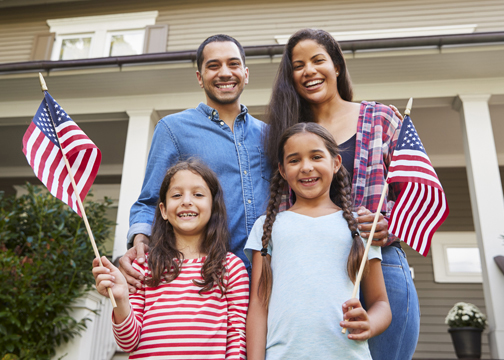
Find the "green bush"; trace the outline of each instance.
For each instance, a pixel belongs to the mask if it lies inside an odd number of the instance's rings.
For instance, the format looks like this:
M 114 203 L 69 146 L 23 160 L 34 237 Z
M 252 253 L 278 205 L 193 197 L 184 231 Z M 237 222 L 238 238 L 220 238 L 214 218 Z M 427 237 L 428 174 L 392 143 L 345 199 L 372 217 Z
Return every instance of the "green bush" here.
M 66 205 L 51 195 L 32 186 L 28 185 L 29 194 L 18 198 L 6 197 L 0 191 L 0 359 L 14 355 L 22 359 L 50 359 L 55 353 L 56 346 L 68 341 L 86 327 L 85 320 L 77 321 L 69 316 L 71 303 L 91 289 L 94 280 L 91 272 L 92 262 L 95 256 L 82 219 Z M 104 203 L 86 202 L 86 213 L 97 244 L 100 249 L 107 236 L 113 223 L 104 216 L 110 201 L 106 199 Z

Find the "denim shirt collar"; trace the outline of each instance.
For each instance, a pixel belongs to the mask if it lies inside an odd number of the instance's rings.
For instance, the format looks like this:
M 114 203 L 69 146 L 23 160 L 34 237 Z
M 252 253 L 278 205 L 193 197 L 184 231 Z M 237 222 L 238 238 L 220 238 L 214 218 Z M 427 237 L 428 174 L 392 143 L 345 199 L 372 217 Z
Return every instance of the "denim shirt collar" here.
M 218 111 L 214 109 L 206 104 L 202 102 L 201 102 L 196 109 L 201 112 L 213 121 L 220 121 Z M 242 104 L 240 104 L 241 110 L 240 114 L 236 117 L 236 120 L 246 120 L 246 116 L 248 112 L 248 110 L 246 106 Z

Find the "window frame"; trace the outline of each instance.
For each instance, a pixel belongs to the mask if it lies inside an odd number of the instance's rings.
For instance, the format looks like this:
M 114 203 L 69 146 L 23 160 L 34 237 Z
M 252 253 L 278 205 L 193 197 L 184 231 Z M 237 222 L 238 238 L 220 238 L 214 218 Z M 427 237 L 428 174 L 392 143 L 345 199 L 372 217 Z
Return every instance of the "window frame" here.
M 476 234 L 477 233 L 464 231 L 465 232 L 438 232 L 434 234 L 431 247 L 433 264 L 434 280 L 437 283 L 482 283 L 482 273 L 468 272 L 450 272 L 446 248 L 477 248 L 479 250 Z
M 140 29 L 123 29 L 119 30 L 109 31 L 106 34 L 104 50 L 103 55 L 105 57 L 110 57 L 110 47 L 112 39 L 112 36 L 126 34 L 136 32 L 142 32 L 142 37 L 143 37 L 141 46 L 139 54 L 130 54 L 133 55 L 138 55 L 143 53 L 143 51 L 145 43 L 145 27 L 144 29 L 138 28 Z M 125 56 L 127 55 L 123 55 L 121 56 Z
M 51 33 L 55 33 L 55 42 L 52 51 L 51 60 L 59 61 L 59 54 L 61 50 L 62 39 L 70 37 L 80 37 L 85 35 L 92 34 L 92 39 L 88 58 L 93 58 L 108 57 L 110 43 L 107 45 L 108 34 L 114 32 L 143 30 L 145 35 L 145 30 L 147 26 L 155 25 L 158 11 L 148 11 L 135 13 L 91 16 L 60 19 L 51 19 L 47 20 Z
M 70 39 L 81 38 L 86 38 L 90 37 L 91 39 L 89 51 L 90 54 L 93 46 L 93 42 L 95 35 L 94 33 L 79 33 L 77 34 L 62 34 L 58 36 L 55 37 L 55 41 L 54 46 L 52 51 L 51 60 L 54 61 L 64 61 L 61 59 L 59 59 L 60 54 L 62 46 L 64 40 Z M 89 55 L 88 53 L 88 57 L 89 59 Z

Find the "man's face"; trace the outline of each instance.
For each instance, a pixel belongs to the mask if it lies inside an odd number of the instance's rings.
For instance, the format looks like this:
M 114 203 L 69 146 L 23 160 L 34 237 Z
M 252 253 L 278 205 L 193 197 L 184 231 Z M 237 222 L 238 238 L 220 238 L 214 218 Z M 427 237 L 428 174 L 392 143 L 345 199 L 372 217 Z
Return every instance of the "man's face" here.
M 232 104 L 238 102 L 245 85 L 248 83 L 248 69 L 243 64 L 238 47 L 232 42 L 213 42 L 206 45 L 203 51 L 203 62 L 201 68 L 201 72 L 197 71 L 197 76 L 200 87 L 204 89 L 207 97 L 207 105 L 215 108 L 221 105 Z

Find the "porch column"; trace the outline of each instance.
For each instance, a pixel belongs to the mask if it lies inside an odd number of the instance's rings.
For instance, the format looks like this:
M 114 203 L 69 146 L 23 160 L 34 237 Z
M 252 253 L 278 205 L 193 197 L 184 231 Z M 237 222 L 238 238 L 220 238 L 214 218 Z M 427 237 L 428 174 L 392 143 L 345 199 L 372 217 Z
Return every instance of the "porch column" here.
M 130 209 L 134 202 L 138 199 L 143 181 L 146 167 L 148 154 L 155 125 L 159 119 L 156 112 L 152 109 L 147 110 L 135 110 L 127 111 L 129 118 L 122 174 L 118 206 L 117 222 L 114 243 L 113 258 L 123 255 L 127 249 L 127 234 L 129 227 L 129 217 Z
M 493 260 L 494 256 L 504 254 L 504 244 L 499 235 L 503 233 L 504 207 L 504 200 L 492 127 L 488 104 L 491 94 L 483 95 L 460 95 L 455 100 L 453 106 L 460 114 L 468 179 L 474 224 L 477 238 L 481 261 L 485 302 L 489 328 L 489 341 L 492 359 L 504 359 L 504 276 Z

